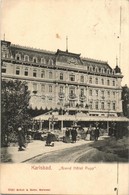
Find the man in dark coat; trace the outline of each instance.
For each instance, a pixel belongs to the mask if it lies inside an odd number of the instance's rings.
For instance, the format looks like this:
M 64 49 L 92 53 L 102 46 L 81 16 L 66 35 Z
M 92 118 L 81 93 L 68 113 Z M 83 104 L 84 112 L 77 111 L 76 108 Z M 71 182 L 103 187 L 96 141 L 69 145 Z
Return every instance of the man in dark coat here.
M 19 151 L 23 151 L 25 147 L 25 137 L 21 127 L 19 127 L 18 130 L 18 142 L 19 148 L 18 149 Z
M 97 141 L 99 136 L 99 128 L 98 125 L 95 129 L 94 135 L 95 141 Z
M 73 144 L 75 141 L 76 143 L 77 131 L 74 127 L 71 131 L 72 140 Z

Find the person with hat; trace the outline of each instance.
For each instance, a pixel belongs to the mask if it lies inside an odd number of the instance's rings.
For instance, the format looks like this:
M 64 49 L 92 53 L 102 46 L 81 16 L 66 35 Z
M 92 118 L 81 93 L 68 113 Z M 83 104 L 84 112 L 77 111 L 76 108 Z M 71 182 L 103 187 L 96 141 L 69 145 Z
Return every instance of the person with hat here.
M 18 151 L 24 151 L 26 147 L 25 144 L 25 137 L 21 127 L 18 127 L 18 144 L 19 146 Z

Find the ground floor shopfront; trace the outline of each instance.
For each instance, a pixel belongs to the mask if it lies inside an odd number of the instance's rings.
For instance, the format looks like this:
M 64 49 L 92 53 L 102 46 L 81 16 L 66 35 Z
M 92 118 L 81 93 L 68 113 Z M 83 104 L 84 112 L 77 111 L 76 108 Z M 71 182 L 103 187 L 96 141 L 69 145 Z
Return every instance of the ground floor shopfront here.
M 71 115 L 56 115 L 52 114 L 50 115 L 40 115 L 36 117 L 33 118 L 33 125 L 32 129 L 39 130 L 53 130 L 51 131 L 58 130 L 62 131 L 65 130 L 67 128 L 71 128 L 72 126 L 76 126 L 83 129 L 87 128 L 90 126 L 94 127 L 99 126 L 99 128 L 105 130 L 103 131 L 109 133 L 110 129 L 114 128 L 115 129 L 121 133 L 119 134 L 126 134 L 127 128 L 129 125 L 129 119 L 125 117 L 92 117 L 81 115 L 83 116 Z

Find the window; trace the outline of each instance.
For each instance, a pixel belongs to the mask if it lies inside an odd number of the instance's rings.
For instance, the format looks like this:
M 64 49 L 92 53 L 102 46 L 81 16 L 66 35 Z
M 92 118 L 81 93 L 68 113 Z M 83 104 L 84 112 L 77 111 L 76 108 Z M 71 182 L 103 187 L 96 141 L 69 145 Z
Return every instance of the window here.
M 104 110 L 104 102 L 101 102 L 101 109 Z
M 98 96 L 98 90 L 96 90 L 96 96 Z
M 95 81 L 96 84 L 98 84 L 98 78 L 96 78 Z
M 104 79 L 103 78 L 101 79 L 102 85 L 104 85 Z
M 89 68 L 90 73 L 91 72 L 93 71 L 93 67 L 91 65 Z
M 35 83 L 33 83 L 33 91 L 37 91 L 37 84 Z
M 37 75 L 37 71 L 35 70 L 33 70 L 33 77 L 36 77 Z
M 109 86 L 110 85 L 110 81 L 108 79 L 107 81 L 107 85 Z
M 28 76 L 28 68 L 26 68 L 24 72 L 24 75 L 27 76 Z
M 115 81 L 113 79 L 113 86 L 115 86 Z
M 2 66 L 2 73 L 6 73 L 6 66 L 4 66 L 6 65 Z
M 89 83 L 92 83 L 92 77 L 89 78 Z
M 90 109 L 94 108 L 92 106 L 93 102 L 91 100 L 89 103 L 89 109 Z
M 75 81 L 75 75 L 71 74 L 73 75 L 70 75 L 70 81 Z
M 63 86 L 60 86 L 60 93 L 63 93 Z
M 82 74 L 80 80 L 82 82 L 84 82 L 84 76 Z
M 49 78 L 52 79 L 52 72 L 49 72 Z
M 107 106 L 108 110 L 110 110 L 110 103 L 108 103 Z
M 16 54 L 16 60 L 21 60 L 21 55 L 20 54 Z
M 71 95 L 75 94 L 75 88 L 71 88 L 70 87 L 69 92 Z
M 89 95 L 92 96 L 92 90 L 89 90 Z
M 63 73 L 60 73 L 60 80 L 63 80 Z
M 41 72 L 41 78 L 45 78 L 45 71 L 43 69 Z
M 41 63 L 46 64 L 46 60 L 43 58 L 41 58 Z
M 95 109 L 98 110 L 98 102 L 95 102 Z
M 117 109 L 116 108 L 116 104 L 114 102 L 113 104 L 113 110 Z
M 113 98 L 115 98 L 115 92 L 113 92 Z
M 80 91 L 80 95 L 83 96 L 84 96 L 84 88 L 81 88 Z
M 51 58 L 49 61 L 49 65 L 53 65 L 53 60 Z
M 101 91 L 101 95 L 103 98 L 104 94 L 104 91 Z
M 104 73 L 104 68 L 101 68 L 101 72 Z
M 37 63 L 37 58 L 35 57 L 33 57 L 33 62 L 36 63 Z
M 24 61 L 29 61 L 29 56 L 27 55 L 24 56 Z
M 110 91 L 107 91 L 107 94 L 109 98 L 110 96 Z
M 42 93 L 45 92 L 45 85 L 43 84 L 41 84 L 41 91 Z
M 49 85 L 49 92 L 52 93 L 52 85 Z
M 20 73 L 20 68 L 18 67 L 16 67 L 16 75 L 19 75 Z

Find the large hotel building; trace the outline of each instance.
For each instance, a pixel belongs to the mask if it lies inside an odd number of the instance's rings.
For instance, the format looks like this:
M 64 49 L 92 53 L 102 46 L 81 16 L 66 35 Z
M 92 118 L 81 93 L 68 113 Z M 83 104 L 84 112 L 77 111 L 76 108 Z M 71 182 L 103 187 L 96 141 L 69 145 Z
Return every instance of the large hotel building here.
M 54 52 L 16 45 L 8 41 L 1 41 L 1 45 L 2 75 L 2 79 L 18 79 L 22 81 L 26 81 L 31 94 L 30 107 L 34 109 L 52 110 L 58 114 L 56 115 L 61 115 L 58 111 L 61 107 L 64 112 L 65 120 L 72 120 L 71 117 L 80 116 L 84 118 L 85 121 L 87 117 L 117 117 L 121 115 L 122 111 L 122 105 L 121 94 L 122 90 L 121 83 L 123 77 L 120 69 L 116 63 L 115 69 L 111 68 L 108 62 L 81 57 L 81 54 L 77 54 L 69 52 L 68 50 L 64 51 L 58 50 Z M 44 115 L 43 120 L 48 120 L 47 115 Z

